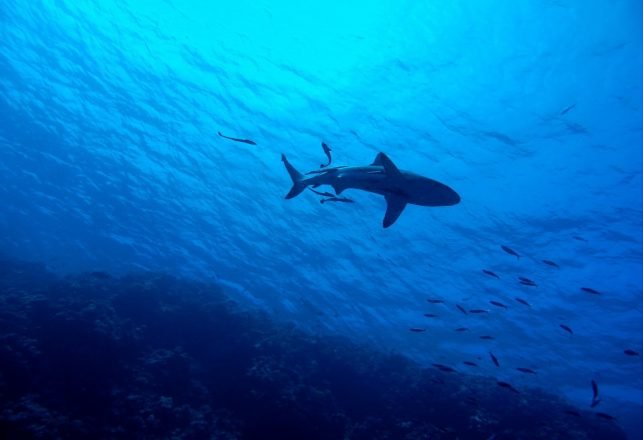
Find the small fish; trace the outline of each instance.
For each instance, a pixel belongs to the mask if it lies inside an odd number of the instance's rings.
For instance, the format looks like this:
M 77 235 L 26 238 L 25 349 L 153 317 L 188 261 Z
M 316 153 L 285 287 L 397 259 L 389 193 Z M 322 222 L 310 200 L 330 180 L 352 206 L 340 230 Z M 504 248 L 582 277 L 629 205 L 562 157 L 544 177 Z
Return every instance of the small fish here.
M 332 152 L 331 148 L 326 144 L 327 143 L 321 142 L 321 146 L 322 146 L 324 152 L 328 159 L 328 163 L 326 164 L 322 164 L 321 163 L 320 168 L 322 168 L 326 167 L 330 165 L 332 161 L 331 150 Z
M 463 361 L 464 364 L 470 366 L 474 367 L 478 367 L 478 364 L 474 363 L 476 362 L 468 361 Z
M 492 300 L 488 302 L 497 307 L 508 309 L 506 305 L 502 303 L 497 301 Z
M 572 416 L 576 417 L 580 417 L 581 415 L 580 413 L 574 410 L 565 410 L 564 413 L 565 413 Z
M 592 379 L 591 383 L 593 395 L 592 394 L 591 408 L 593 408 L 597 406 L 601 401 L 599 394 L 599 389 L 597 384 L 596 381 Z
M 462 332 L 470 330 L 466 327 L 460 327 L 454 330 L 457 332 Z
M 425 313 L 423 316 L 430 318 L 434 318 L 439 316 L 436 314 L 429 313 Z
M 491 352 L 489 352 L 491 359 L 495 365 L 496 367 L 500 367 L 499 362 L 495 355 Z
M 515 389 L 512 385 L 506 382 L 501 381 L 497 381 L 497 384 L 501 387 L 508 389 L 515 393 L 519 394 L 519 391 Z
M 568 326 L 564 324 L 560 324 L 560 327 L 564 330 L 570 333 L 570 334 L 574 334 L 573 333 L 572 329 Z
M 427 330 L 424 328 L 413 327 L 408 329 L 412 332 L 421 333 L 419 332 L 424 332 Z
M 471 396 L 469 396 L 465 398 L 465 402 L 470 404 L 475 405 L 479 402 L 478 401 L 475 397 Z
M 537 284 L 532 280 L 531 279 L 519 276 L 518 279 L 520 283 L 520 284 L 528 286 L 537 286 Z
M 431 381 L 432 383 L 439 384 L 444 384 L 444 380 L 440 378 L 432 378 Z
M 639 353 L 635 351 L 630 349 L 626 349 L 625 351 L 624 349 L 624 354 L 628 355 L 629 356 L 639 356 Z
M 607 420 L 614 421 L 616 420 L 616 418 L 606 413 L 601 412 L 597 412 L 595 413 L 597 417 Z
M 456 370 L 448 366 L 441 364 L 439 364 L 435 363 L 437 364 L 432 364 L 433 366 L 441 371 L 445 372 L 449 372 L 451 373 L 456 372 Z
M 346 197 L 337 197 L 333 196 L 325 199 L 320 199 L 320 203 L 324 204 L 326 202 L 339 202 L 350 203 L 354 203 L 354 200 L 350 199 Z
M 456 305 L 456 306 L 462 313 L 466 315 L 467 313 L 467 311 L 461 306 L 457 304 Z
M 587 240 L 582 237 L 578 236 L 573 236 L 572 238 L 578 241 L 588 242 L 587 241 Z
M 520 284 L 523 285 L 533 287 L 537 287 L 537 286 L 534 282 L 520 281 Z
M 328 192 L 321 192 L 314 189 L 310 187 L 308 187 L 309 190 L 318 195 L 329 198 L 336 197 L 336 195 L 332 193 Z
M 475 314 L 479 314 L 488 313 L 488 311 L 483 309 L 472 309 L 468 311 L 470 312 L 468 313 Z
M 518 257 L 516 258 L 520 258 L 520 256 L 517 252 L 510 248 L 506 246 L 502 245 L 501 248 L 504 251 L 509 254 Z
M 483 340 L 494 340 L 495 338 L 495 337 L 487 335 L 483 335 L 483 336 L 478 337 Z
M 516 297 L 515 300 L 520 303 L 529 307 L 531 307 L 531 306 L 526 300 Z
M 439 304 L 444 303 L 444 301 L 439 299 L 427 299 L 427 303 L 428 302 L 432 304 Z
M 537 374 L 536 371 L 533 370 L 529 368 L 519 367 L 517 367 L 516 370 L 517 370 L 524 373 L 531 374 Z
M 560 266 L 556 263 L 550 260 L 547 260 L 545 259 L 541 261 L 545 264 L 556 268 L 560 268 Z
M 485 269 L 483 269 L 482 272 L 492 277 L 496 277 L 494 278 L 500 279 L 500 277 L 495 273 L 489 270 Z
M 219 136 L 236 142 L 244 143 L 252 145 L 256 145 L 257 144 L 253 141 L 249 139 L 244 139 L 229 137 L 224 135 L 220 132 L 217 132 Z
M 593 294 L 595 295 L 599 295 L 602 293 L 592 288 L 586 287 L 581 287 L 581 290 L 587 293 Z
M 564 115 L 576 107 L 576 103 L 574 103 L 564 108 L 560 113 L 560 115 Z

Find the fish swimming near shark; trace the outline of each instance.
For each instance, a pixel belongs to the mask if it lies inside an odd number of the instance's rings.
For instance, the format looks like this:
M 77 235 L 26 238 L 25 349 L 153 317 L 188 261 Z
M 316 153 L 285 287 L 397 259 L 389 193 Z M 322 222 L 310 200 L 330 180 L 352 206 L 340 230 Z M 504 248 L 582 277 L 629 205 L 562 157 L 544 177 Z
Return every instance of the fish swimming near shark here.
M 354 201 L 353 200 L 346 197 L 330 197 L 328 198 L 319 200 L 321 201 L 319 202 L 323 204 L 326 202 L 337 202 L 350 203 L 354 203 Z
M 453 189 L 442 183 L 420 175 L 399 169 L 385 153 L 378 153 L 374 161 L 370 165 L 351 167 L 347 166 L 333 167 L 327 167 L 309 172 L 305 175 L 296 170 L 283 153 L 281 158 L 294 184 L 285 198 L 290 199 L 298 195 L 309 186 L 316 187 L 322 185 L 332 186 L 337 196 L 347 189 L 357 189 L 382 195 L 385 199 L 387 204 L 386 212 L 383 221 L 383 227 L 388 228 L 398 219 L 407 204 L 412 204 L 431 207 L 456 205 L 461 201 L 460 196 Z
M 314 193 L 321 196 L 326 198 L 320 199 L 320 203 L 324 204 L 326 202 L 336 202 L 353 203 L 355 202 L 351 199 L 344 197 L 337 197 L 336 195 L 329 192 L 321 192 L 309 187 L 308 189 Z
M 217 133 L 220 137 L 231 140 L 237 142 L 244 143 L 252 145 L 258 145 L 253 140 L 249 139 L 244 139 L 231 137 L 224 135 L 219 131 Z
M 324 168 L 329 166 L 332 162 L 332 158 L 331 153 L 332 151 L 330 147 L 324 142 L 322 142 L 321 145 L 326 156 L 328 160 L 328 164 L 322 164 L 321 163 L 320 168 Z
M 335 194 L 328 192 L 321 192 L 309 187 L 308 189 L 314 193 L 323 197 L 331 198 L 336 196 Z

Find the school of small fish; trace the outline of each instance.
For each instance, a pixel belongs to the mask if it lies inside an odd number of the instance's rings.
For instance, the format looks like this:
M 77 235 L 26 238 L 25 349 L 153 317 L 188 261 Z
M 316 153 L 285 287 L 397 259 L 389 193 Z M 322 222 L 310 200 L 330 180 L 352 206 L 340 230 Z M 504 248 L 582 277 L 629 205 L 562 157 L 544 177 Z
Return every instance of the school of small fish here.
M 589 407 L 594 409 L 601 401 L 597 382 L 591 378 L 592 396 Z M 490 310 L 479 308 L 466 310 L 460 303 L 454 305 L 463 315 L 488 314 Z M 518 284 L 530 287 L 538 287 L 537 283 L 533 280 L 524 276 L 517 276 Z M 520 393 L 514 386 L 507 382 L 497 380 L 497 385 L 516 394 Z M 434 363 L 433 367 L 443 372 L 458 373 L 455 369 L 444 364 Z M 508 310 L 509 305 L 494 299 L 487 302 L 497 309 Z M 598 296 L 604 293 L 591 287 L 582 286 L 580 292 Z M 501 244 L 500 248 L 506 253 L 520 259 L 521 255 L 510 247 Z M 527 367 L 515 367 L 514 369 L 527 375 L 538 375 L 534 369 Z M 560 269 L 560 264 L 548 259 L 541 259 L 542 263 L 552 268 Z M 595 412 L 596 416 L 605 420 L 615 421 L 615 417 L 603 412 Z M 488 269 L 482 269 L 482 273 L 491 278 L 500 279 L 500 275 Z M 564 323 L 558 323 L 561 329 L 570 335 L 574 335 L 574 332 L 570 326 Z M 639 352 L 628 348 L 623 350 L 624 355 L 632 357 L 639 357 Z M 489 350 L 490 359 L 497 369 L 501 367 L 499 359 Z M 441 304 L 446 304 L 445 300 L 438 298 L 428 298 L 427 302 L 434 305 Z M 515 301 L 531 309 L 532 305 L 526 300 L 515 296 Z M 470 360 L 463 360 L 463 364 L 470 367 L 479 367 L 478 363 Z M 581 417 L 580 412 L 573 410 L 566 410 L 565 413 L 574 417 Z M 480 335 L 479 340 L 494 340 L 496 336 L 488 335 Z M 471 330 L 467 327 L 457 327 L 454 332 L 466 332 Z M 439 318 L 436 313 L 423 313 L 426 318 Z M 424 332 L 428 329 L 412 327 L 411 332 Z M 574 236 L 574 240 L 585 241 L 582 237 Z M 476 402 L 468 402 L 474 404 Z

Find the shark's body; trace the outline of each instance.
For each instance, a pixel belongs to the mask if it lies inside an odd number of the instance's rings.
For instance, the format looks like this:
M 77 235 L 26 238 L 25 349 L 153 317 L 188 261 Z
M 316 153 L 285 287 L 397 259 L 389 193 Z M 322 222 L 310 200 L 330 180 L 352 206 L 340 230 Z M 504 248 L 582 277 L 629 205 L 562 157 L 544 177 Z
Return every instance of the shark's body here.
M 286 200 L 298 196 L 307 186 L 331 185 L 338 195 L 350 188 L 362 190 L 383 195 L 387 203 L 387 208 L 383 223 L 384 228 L 391 226 L 398 218 L 407 204 L 412 204 L 424 206 L 451 206 L 460 202 L 460 196 L 448 186 L 434 180 L 406 171 L 398 169 L 385 153 L 378 153 L 373 163 L 367 166 L 357 167 L 328 167 L 321 170 L 312 171 L 305 175 L 301 174 L 294 168 L 282 153 L 282 159 L 293 182 L 293 186 L 287 195 Z

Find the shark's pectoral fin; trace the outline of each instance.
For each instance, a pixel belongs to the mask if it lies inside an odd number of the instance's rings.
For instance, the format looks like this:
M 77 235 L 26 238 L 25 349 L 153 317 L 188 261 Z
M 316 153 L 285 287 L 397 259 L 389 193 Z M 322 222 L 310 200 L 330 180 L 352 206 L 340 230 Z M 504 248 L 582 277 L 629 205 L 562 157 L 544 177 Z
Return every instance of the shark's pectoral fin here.
M 387 204 L 387 209 L 383 221 L 383 227 L 386 228 L 390 226 L 398 219 L 405 207 L 407 203 L 405 199 L 397 195 L 391 194 L 387 194 L 385 197 Z
M 331 185 L 336 194 L 339 195 L 346 189 L 347 189 L 347 187 L 343 181 L 338 181 L 331 184 Z

